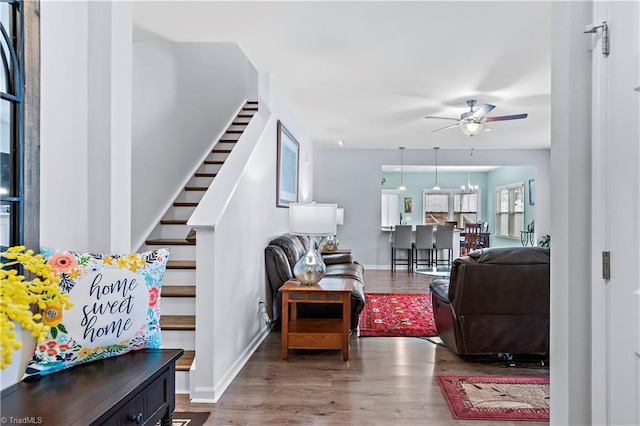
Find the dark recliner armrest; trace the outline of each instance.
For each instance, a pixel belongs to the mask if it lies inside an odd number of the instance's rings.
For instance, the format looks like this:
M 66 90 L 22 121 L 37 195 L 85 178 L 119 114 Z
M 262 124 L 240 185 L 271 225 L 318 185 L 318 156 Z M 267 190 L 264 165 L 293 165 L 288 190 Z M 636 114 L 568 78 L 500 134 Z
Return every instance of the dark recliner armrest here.
M 326 265 L 345 263 L 353 263 L 353 258 L 351 254 L 347 253 L 333 253 L 329 254 L 323 254 L 322 256 L 323 260 Z

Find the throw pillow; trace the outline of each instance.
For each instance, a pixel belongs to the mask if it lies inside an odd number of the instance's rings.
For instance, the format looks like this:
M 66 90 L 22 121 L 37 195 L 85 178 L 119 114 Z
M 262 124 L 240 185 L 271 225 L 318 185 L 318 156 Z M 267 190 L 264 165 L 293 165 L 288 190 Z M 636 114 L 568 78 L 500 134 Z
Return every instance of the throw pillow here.
M 69 294 L 74 306 L 67 311 L 53 301 L 42 310 L 43 322 L 51 327 L 45 341 L 36 345 L 34 357 L 27 367 L 24 379 L 32 379 L 83 363 L 115 356 L 143 348 L 160 348 L 162 342 L 160 326 L 160 295 L 163 277 L 170 251 L 167 247 L 147 252 L 118 255 L 94 254 L 63 251 L 42 250 L 47 262 L 61 279 L 60 286 L 62 291 Z

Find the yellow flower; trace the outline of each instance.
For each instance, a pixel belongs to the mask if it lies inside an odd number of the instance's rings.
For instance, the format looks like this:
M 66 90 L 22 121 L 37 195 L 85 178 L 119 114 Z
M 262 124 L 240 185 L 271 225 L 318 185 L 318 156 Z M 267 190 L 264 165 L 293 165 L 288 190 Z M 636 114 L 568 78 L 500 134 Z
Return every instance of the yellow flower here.
M 91 350 L 87 348 L 83 348 L 78 354 L 79 359 L 80 358 L 83 358 L 91 354 Z
M 48 302 L 45 307 L 44 312 L 43 320 L 44 324 L 50 327 L 55 327 L 62 321 L 63 315 L 62 311 L 63 307 L 60 303 L 56 302 Z
M 113 266 L 113 259 L 110 257 L 104 257 L 103 260 L 103 264 L 111 266 L 112 264 Z
M 74 305 L 70 302 L 68 294 L 62 294 L 59 286 L 60 278 L 56 276 L 52 267 L 46 264 L 42 255 L 34 254 L 32 250 L 25 250 L 25 246 L 17 246 L 0 253 L 0 257 L 9 261 L 1 263 L 0 276 L 0 369 L 5 369 L 7 365 L 12 363 L 12 353 L 21 348 L 21 342 L 16 341 L 15 324 L 31 332 L 32 336 L 39 342 L 44 341 L 49 331 L 51 323 L 57 325 L 62 318 L 62 309 L 68 309 Z M 43 309 L 53 305 L 51 312 L 60 313 L 58 323 L 45 312 L 44 316 L 31 310 L 33 305 Z M 34 279 L 26 280 L 23 275 L 19 275 L 15 267 L 20 266 L 34 275 Z
M 82 275 L 79 269 L 75 268 L 70 271 L 67 274 L 70 279 L 75 280 L 81 276 Z
M 127 269 L 128 267 L 128 262 L 126 258 L 122 257 L 117 260 L 117 267 L 121 269 Z

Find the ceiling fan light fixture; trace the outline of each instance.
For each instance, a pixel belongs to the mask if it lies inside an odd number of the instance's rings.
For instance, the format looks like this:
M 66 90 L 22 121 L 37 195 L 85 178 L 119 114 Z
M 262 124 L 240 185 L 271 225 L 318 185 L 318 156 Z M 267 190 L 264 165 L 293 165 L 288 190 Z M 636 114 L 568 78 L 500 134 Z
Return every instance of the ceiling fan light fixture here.
M 467 135 L 472 137 L 482 132 L 484 128 L 484 124 L 479 122 L 471 121 L 466 123 L 465 123 L 461 126 L 461 130 Z

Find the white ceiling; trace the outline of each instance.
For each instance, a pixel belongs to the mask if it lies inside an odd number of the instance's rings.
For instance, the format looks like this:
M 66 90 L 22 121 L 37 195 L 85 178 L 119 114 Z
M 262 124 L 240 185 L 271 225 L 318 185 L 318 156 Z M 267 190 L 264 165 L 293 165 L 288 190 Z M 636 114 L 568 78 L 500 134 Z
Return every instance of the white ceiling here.
M 195 42 L 218 41 L 237 42 L 260 72 L 272 72 L 299 112 L 299 117 L 318 146 L 338 148 L 337 140 L 344 140 L 344 148 L 433 148 L 546 148 L 550 146 L 551 2 L 415 1 L 411 2 L 379 1 L 288 2 L 142 1 L 134 4 L 134 36 L 136 40 L 160 39 Z M 490 115 L 530 114 L 528 119 L 490 123 L 493 130 L 471 138 L 457 129 L 434 133 L 430 131 L 454 123 L 446 120 L 425 120 L 426 115 L 458 117 L 468 109 L 464 101 L 471 98 L 497 105 Z

